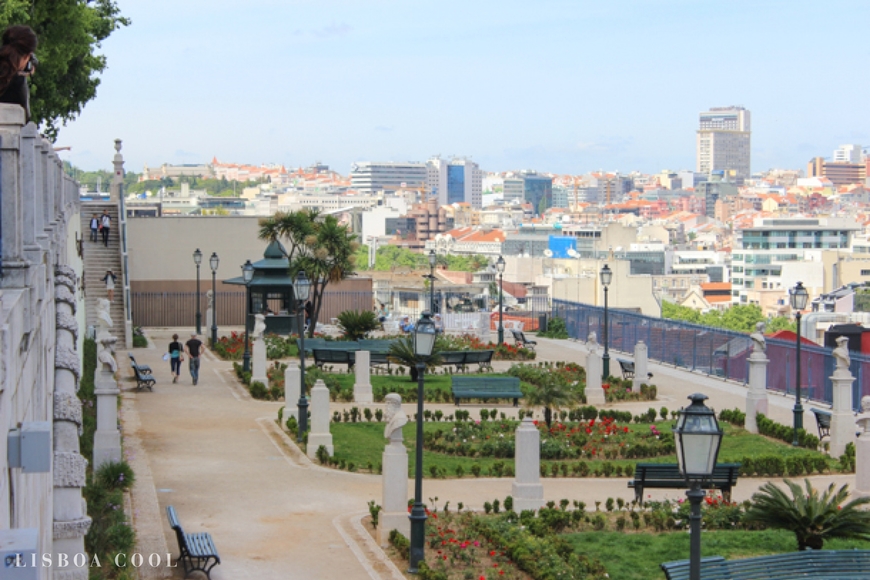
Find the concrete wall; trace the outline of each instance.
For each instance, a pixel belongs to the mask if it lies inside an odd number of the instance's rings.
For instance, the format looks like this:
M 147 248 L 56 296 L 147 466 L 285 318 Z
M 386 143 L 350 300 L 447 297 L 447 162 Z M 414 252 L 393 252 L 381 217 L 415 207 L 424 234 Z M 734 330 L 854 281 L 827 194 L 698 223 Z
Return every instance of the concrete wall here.
M 660 317 L 660 308 L 653 293 L 652 280 L 650 276 L 629 276 L 630 266 L 628 261 L 616 260 L 608 263 L 614 272 L 608 293 L 608 304 L 610 308 L 640 310 L 644 315 Z M 604 303 L 604 293 L 598 275 L 593 276 L 561 278 L 553 280 L 553 299 L 565 300 L 585 303 L 603 307 Z M 604 263 L 583 259 L 580 263 L 581 270 L 588 270 L 597 273 Z M 578 261 L 574 260 L 575 266 Z

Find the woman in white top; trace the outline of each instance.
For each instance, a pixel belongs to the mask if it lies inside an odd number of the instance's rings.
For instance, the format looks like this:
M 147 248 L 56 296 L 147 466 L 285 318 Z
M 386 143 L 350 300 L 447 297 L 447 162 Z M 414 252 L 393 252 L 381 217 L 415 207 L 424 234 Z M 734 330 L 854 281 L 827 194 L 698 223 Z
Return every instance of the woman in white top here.
M 106 284 L 107 295 L 109 302 L 113 302 L 114 292 L 114 288 L 116 280 L 116 277 L 111 270 L 107 270 L 106 275 L 102 279 Z

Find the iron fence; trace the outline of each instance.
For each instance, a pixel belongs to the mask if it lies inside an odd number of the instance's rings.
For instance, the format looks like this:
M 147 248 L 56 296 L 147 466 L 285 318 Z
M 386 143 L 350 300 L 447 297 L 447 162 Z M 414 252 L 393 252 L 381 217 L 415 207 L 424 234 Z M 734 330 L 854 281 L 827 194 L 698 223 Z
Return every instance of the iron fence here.
M 647 346 L 649 358 L 673 366 L 746 383 L 749 372 L 748 358 L 752 351 L 752 342 L 748 334 L 673 320 L 655 318 L 611 308 L 608 312 L 609 348 L 632 354 L 637 341 L 643 340 Z M 801 344 L 801 394 L 808 399 L 832 403 L 833 396 L 831 376 L 835 366 L 832 350 L 824 347 Z M 794 394 L 796 345 L 790 341 L 767 339 L 767 389 L 774 391 Z M 560 300 L 555 300 L 551 314 L 565 320 L 569 336 L 585 341 L 591 332 L 596 332 L 599 342 L 603 340 L 604 308 Z M 850 370 L 855 378 L 852 393 L 852 408 L 859 411 L 861 398 L 870 394 L 870 356 L 851 352 Z

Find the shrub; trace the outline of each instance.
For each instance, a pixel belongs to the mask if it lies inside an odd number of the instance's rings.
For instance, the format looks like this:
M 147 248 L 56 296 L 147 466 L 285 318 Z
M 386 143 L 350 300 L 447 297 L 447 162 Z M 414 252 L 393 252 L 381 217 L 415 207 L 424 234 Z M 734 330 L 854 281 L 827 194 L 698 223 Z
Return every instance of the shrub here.
M 375 313 L 369 310 L 357 311 L 348 310 L 340 313 L 337 318 L 339 328 L 342 332 L 344 337 L 350 340 L 356 340 L 365 339 L 368 334 L 380 327 L 380 323 Z
M 388 538 L 390 544 L 401 554 L 409 554 L 410 544 L 409 540 L 397 530 L 395 529 L 390 531 Z
M 548 321 L 547 330 L 538 333 L 538 336 L 556 339 L 566 339 L 569 337 L 564 319 L 557 317 L 553 317 Z
M 136 479 L 132 469 L 126 461 L 122 460 L 118 462 L 109 462 L 102 465 L 94 474 L 94 478 L 100 485 L 108 490 L 118 490 L 125 491 L 131 487 Z
M 266 387 L 265 384 L 260 381 L 253 381 L 249 388 L 251 394 L 253 398 L 258 399 L 269 399 L 269 392 Z

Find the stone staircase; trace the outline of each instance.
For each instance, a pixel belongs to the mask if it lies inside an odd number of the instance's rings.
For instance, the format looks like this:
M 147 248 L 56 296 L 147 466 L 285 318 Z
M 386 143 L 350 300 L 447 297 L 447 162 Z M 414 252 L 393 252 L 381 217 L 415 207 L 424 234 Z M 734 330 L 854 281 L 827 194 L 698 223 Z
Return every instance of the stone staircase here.
M 85 239 L 84 246 L 84 266 L 86 321 L 86 326 L 97 325 L 97 299 L 107 297 L 105 283 L 101 280 L 110 269 L 116 276 L 114 301 L 110 309 L 113 326 L 111 333 L 118 338 L 115 347 L 118 353 L 133 346 L 125 343 L 125 327 L 123 279 L 120 244 L 120 224 L 117 204 L 104 202 L 84 202 L 81 206 L 82 233 Z M 106 209 L 111 219 L 111 225 L 108 247 L 103 246 L 101 235 L 96 243 L 90 241 L 90 221 L 94 213 L 101 215 Z M 120 359 L 116 356 L 120 364 Z

